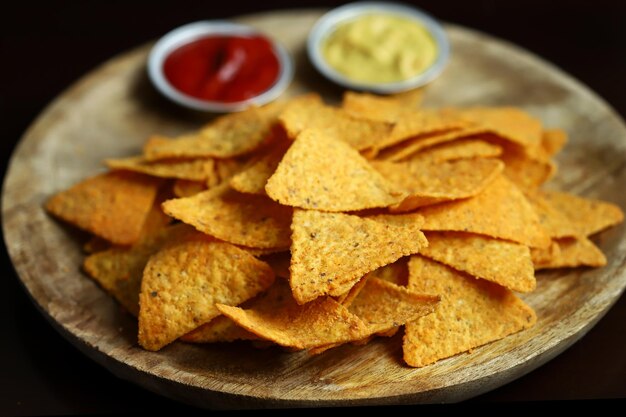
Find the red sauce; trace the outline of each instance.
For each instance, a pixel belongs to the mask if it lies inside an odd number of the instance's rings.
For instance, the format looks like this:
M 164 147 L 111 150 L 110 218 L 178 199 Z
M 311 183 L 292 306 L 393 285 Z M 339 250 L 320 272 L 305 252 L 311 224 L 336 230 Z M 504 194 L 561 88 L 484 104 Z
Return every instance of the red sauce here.
M 276 82 L 279 72 L 280 64 L 269 40 L 261 36 L 240 36 L 221 35 L 200 38 L 177 49 L 168 56 L 164 63 L 164 75 L 174 87 L 183 93 L 199 99 L 226 102 L 238 102 L 258 95 L 270 88 Z

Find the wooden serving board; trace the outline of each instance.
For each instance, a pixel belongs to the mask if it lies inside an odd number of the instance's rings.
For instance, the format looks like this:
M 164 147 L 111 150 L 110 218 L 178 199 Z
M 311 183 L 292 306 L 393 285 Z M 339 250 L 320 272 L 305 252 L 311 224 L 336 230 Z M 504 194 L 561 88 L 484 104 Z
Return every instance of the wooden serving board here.
M 136 344 L 137 324 L 105 292 L 79 270 L 83 257 L 81 245 L 86 236 L 48 217 L 41 206 L 50 195 L 104 169 L 101 159 L 136 154 L 149 134 L 173 135 L 202 125 L 210 117 L 181 110 L 158 95 L 147 80 L 145 67 L 148 45 L 116 57 L 90 73 L 55 100 L 32 125 L 15 150 L 6 179 L 2 203 L 3 225 L 7 248 L 20 278 L 33 300 L 52 324 L 83 352 L 119 376 L 164 395 L 201 406 L 219 408 L 402 404 L 457 401 L 489 391 L 542 365 L 580 338 L 598 321 L 626 287 L 626 231 L 623 224 L 594 238 L 608 258 L 608 266 L 598 269 L 577 269 L 539 274 L 537 290 L 523 298 L 537 310 L 538 324 L 530 330 L 420 369 L 408 368 L 402 361 L 401 336 L 376 340 L 365 346 L 343 346 L 314 357 L 273 348 L 257 350 L 244 343 L 199 346 L 177 342 L 156 353 L 143 350 Z M 452 45 L 452 59 L 444 74 L 427 88 L 425 105 L 518 105 L 541 119 L 547 126 L 564 128 L 570 135 L 570 142 L 558 158 L 560 172 L 550 187 L 611 201 L 626 209 L 626 128 L 615 112 L 593 93 L 556 68 L 510 44 L 464 28 L 450 25 L 446 26 Z M 283 42 L 296 60 L 296 75 L 288 95 L 313 90 L 320 92 L 331 102 L 339 99 L 341 91 L 321 78 L 307 61 L 304 46 L 308 31 L 321 11 L 286 11 L 239 18 Z

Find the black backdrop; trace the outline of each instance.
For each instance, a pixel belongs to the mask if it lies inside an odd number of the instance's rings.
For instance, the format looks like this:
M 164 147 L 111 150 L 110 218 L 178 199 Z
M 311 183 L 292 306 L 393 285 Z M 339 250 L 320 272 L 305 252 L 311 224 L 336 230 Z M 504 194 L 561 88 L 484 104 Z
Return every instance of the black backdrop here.
M 252 4 L 236 1 L 59 1 L 39 2 L 19 1 L 4 2 L 0 14 L 0 144 L 2 148 L 1 171 L 3 176 L 12 149 L 30 123 L 47 104 L 74 81 L 112 56 L 152 40 L 178 25 L 201 19 L 225 18 L 240 14 L 287 8 L 331 7 L 343 3 L 328 1 L 258 1 Z M 34 308 L 19 284 L 2 247 L 0 257 L 0 415 L 96 414 L 141 411 L 194 412 L 191 408 L 158 396 L 117 378 L 82 355 L 51 328 Z M 626 4 L 614 1 L 505 1 L 486 0 L 464 1 L 439 0 L 412 2 L 440 19 L 473 28 L 515 43 L 552 62 L 589 86 L 626 118 Z M 412 412 L 429 411 L 497 409 L 505 413 L 531 408 L 541 410 L 553 400 L 560 405 L 605 405 L 626 398 L 626 301 L 623 296 L 599 324 L 570 349 L 543 367 L 508 385 L 467 402 L 461 406 L 413 408 Z

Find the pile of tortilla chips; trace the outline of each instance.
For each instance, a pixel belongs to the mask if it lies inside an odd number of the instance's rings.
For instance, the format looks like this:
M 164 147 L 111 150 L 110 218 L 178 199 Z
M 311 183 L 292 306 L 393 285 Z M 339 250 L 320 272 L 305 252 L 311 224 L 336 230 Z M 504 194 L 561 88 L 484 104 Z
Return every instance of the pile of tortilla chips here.
M 517 108 L 501 107 L 420 109 L 416 92 L 386 97 L 347 92 L 340 107 L 325 104 L 318 95 L 311 94 L 221 117 L 196 132 L 176 138 L 152 137 L 146 142 L 142 155 L 105 161 L 110 169 L 48 199 L 46 209 L 55 216 L 91 233 L 83 269 L 139 320 L 138 341 L 146 349 L 156 351 L 178 339 L 194 343 L 249 341 L 256 345 L 273 344 L 317 354 L 346 343 L 363 344 L 376 337 L 389 337 L 402 328 L 404 356 L 407 365 L 421 367 L 518 332 L 535 324 L 536 313 L 515 294 L 535 290 L 537 269 L 604 265 L 607 259 L 588 237 L 624 220 L 620 208 L 610 203 L 539 189 L 557 170 L 552 158 L 567 142 L 564 131 L 545 129 L 537 119 Z

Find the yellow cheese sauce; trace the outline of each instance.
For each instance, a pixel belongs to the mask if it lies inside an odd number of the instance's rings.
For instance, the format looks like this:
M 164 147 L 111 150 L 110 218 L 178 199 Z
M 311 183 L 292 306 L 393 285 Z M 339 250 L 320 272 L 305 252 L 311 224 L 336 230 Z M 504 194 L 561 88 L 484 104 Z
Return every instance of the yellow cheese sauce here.
M 438 50 L 436 42 L 428 31 L 417 21 L 390 14 L 372 14 L 363 16 L 340 25 L 322 44 L 321 51 L 324 58 L 331 67 L 352 80 L 367 83 L 389 83 L 402 81 L 413 77 L 423 72 L 431 66 L 437 58 Z

